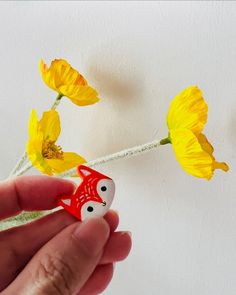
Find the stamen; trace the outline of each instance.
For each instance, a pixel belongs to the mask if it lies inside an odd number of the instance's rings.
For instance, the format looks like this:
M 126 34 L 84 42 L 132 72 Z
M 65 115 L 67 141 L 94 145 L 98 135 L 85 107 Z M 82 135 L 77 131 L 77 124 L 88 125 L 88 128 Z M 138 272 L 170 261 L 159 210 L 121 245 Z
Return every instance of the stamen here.
M 43 157 L 49 159 L 59 159 L 63 160 L 63 152 L 61 147 L 55 144 L 55 141 L 47 140 L 46 139 L 43 143 L 42 152 Z

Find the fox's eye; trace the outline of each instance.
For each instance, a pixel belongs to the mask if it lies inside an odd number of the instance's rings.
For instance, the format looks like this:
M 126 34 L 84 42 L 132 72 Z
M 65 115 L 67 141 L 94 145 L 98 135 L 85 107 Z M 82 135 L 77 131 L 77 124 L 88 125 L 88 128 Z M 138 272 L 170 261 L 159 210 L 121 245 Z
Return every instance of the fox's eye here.
M 106 191 L 107 189 L 107 187 L 106 186 L 102 186 L 101 189 L 101 191 Z
M 94 210 L 92 206 L 89 206 L 87 209 L 88 212 L 93 212 L 93 210 Z
M 112 201 L 114 196 L 115 188 L 114 182 L 110 179 L 100 179 L 97 184 L 97 188 L 96 190 L 101 199 L 102 203 L 103 201 L 103 206 L 111 207 L 110 206 L 110 205 Z M 104 205 L 105 204 L 107 205 Z

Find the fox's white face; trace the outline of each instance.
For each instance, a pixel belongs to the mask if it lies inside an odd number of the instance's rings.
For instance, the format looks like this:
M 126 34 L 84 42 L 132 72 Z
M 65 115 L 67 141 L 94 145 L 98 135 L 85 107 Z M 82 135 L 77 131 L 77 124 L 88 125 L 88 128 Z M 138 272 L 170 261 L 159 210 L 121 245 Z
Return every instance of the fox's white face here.
M 98 217 L 103 216 L 106 214 L 110 207 L 112 203 L 114 197 L 115 191 L 115 183 L 110 179 L 102 179 L 97 182 L 96 190 L 98 194 L 101 198 L 103 202 L 102 203 L 95 201 L 89 200 L 91 201 L 86 202 L 81 208 L 81 219 L 82 221 L 89 218 L 94 217 Z

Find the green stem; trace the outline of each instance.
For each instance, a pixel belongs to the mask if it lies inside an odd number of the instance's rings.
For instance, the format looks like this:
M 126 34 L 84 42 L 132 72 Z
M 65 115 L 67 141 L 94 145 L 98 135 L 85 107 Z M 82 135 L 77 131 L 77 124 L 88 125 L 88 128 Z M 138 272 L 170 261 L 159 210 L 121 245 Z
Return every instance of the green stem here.
M 170 144 L 171 142 L 170 138 L 168 137 L 166 138 L 165 138 L 160 141 L 160 145 Z
M 61 102 L 61 98 L 64 96 L 62 94 L 58 93 L 58 95 L 54 103 L 51 108 L 53 110 L 55 110 L 60 103 Z

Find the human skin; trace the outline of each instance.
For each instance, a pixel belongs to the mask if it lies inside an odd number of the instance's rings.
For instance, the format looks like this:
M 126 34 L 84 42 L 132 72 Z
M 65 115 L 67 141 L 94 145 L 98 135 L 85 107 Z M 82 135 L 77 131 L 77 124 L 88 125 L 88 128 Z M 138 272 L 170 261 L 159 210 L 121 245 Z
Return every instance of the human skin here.
M 68 294 L 91 295 L 100 294 L 108 285 L 113 275 L 114 263 L 126 258 L 131 248 L 131 236 L 129 231 L 116 231 L 119 221 L 118 214 L 111 209 L 104 218 L 93 218 L 81 223 L 62 209 L 28 224 L 0 232 L 0 290 L 3 295 L 14 294 L 23 295 L 40 294 Z M 52 177 L 42 176 L 24 176 L 0 183 L 0 220 L 19 214 L 22 210 L 31 211 L 48 210 L 56 207 L 58 197 L 72 194 L 75 188 L 72 182 Z

